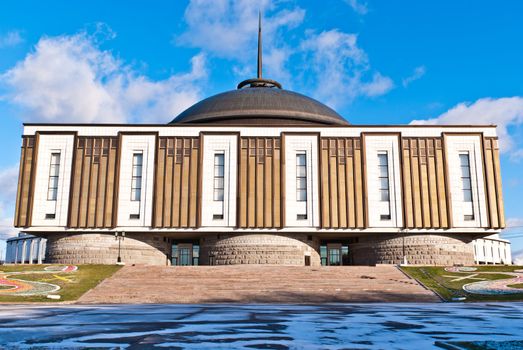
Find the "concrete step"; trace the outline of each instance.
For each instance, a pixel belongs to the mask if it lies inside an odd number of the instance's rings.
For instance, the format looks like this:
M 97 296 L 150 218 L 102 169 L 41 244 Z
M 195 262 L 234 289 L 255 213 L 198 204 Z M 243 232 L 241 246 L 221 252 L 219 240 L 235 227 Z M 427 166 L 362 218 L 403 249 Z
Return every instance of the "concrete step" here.
M 394 266 L 386 265 L 378 266 L 310 267 L 253 265 L 233 265 L 229 266 L 164 267 L 158 266 L 125 266 L 114 275 L 80 298 L 79 303 L 211 303 L 222 302 L 261 303 L 311 303 L 334 302 L 375 302 L 382 301 L 405 302 L 433 302 L 439 300 L 433 293 L 425 289 L 414 280 L 408 278 Z

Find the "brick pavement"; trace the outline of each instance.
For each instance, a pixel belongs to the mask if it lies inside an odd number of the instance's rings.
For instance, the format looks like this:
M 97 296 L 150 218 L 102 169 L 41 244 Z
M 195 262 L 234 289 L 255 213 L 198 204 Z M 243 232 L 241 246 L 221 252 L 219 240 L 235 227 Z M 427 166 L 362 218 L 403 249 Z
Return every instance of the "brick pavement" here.
M 80 298 L 78 303 L 268 303 L 314 303 L 337 302 L 435 302 L 439 300 L 433 293 L 425 289 L 415 281 L 406 276 L 393 265 L 383 265 L 374 267 L 364 266 L 332 267 L 302 267 L 255 265 L 236 265 L 230 266 L 165 267 L 155 266 L 126 266 Z

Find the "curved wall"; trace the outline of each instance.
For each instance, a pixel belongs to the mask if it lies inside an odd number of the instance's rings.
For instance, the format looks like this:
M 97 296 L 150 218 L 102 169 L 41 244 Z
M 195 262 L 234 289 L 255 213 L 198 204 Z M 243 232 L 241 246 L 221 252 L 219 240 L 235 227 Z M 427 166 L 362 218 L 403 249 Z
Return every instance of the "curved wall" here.
M 200 238 L 200 265 L 264 264 L 273 265 L 305 266 L 305 256 L 310 256 L 310 266 L 320 266 L 319 250 L 320 238 L 305 234 L 296 233 L 283 235 L 273 234 L 214 234 Z M 471 237 L 452 235 L 419 235 L 372 234 L 359 236 L 358 243 L 349 244 L 354 265 L 393 264 L 401 264 L 405 253 L 409 264 L 438 265 L 452 265 L 457 264 L 474 265 L 474 252 Z M 48 234 L 46 263 L 75 264 L 115 264 L 118 256 L 118 242 L 112 234 Z M 169 265 L 167 258 L 172 246 L 161 237 L 143 233 L 127 233 L 121 245 L 122 262 L 129 264 Z
M 118 255 L 118 242 L 113 234 L 98 234 L 91 233 L 87 234 L 52 234 L 47 236 L 47 240 L 46 263 L 73 264 L 116 264 Z M 129 264 L 167 265 L 167 253 L 171 246 L 163 240 L 163 237 L 154 236 L 149 234 L 131 233 L 126 233 L 125 239 L 121 240 L 121 248 L 120 252 L 123 263 Z
M 306 234 L 289 234 L 284 236 L 275 234 L 247 234 L 239 235 L 222 234 L 203 237 L 201 241 L 200 264 L 205 265 L 212 263 L 209 257 L 213 255 L 214 265 L 253 264 L 268 264 L 305 266 L 305 256 L 310 256 L 310 260 L 311 266 L 320 266 L 319 247 L 319 240 Z
M 388 264 L 398 264 L 403 263 L 403 256 L 405 255 L 409 264 L 436 265 L 452 265 L 457 264 L 470 265 L 474 265 L 474 252 L 471 242 L 473 238 L 462 235 L 458 236 L 454 235 L 419 235 L 377 234 L 375 235 L 366 235 L 359 237 L 358 243 L 352 244 L 350 248 L 354 264 L 359 265 Z

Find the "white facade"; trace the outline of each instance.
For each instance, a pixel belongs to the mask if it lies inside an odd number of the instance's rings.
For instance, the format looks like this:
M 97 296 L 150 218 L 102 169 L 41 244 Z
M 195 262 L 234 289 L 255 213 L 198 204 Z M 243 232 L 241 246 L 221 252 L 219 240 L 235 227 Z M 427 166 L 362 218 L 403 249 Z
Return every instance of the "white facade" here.
M 449 174 L 453 214 L 453 223 L 455 227 L 488 227 L 485 195 L 485 186 L 483 174 L 483 164 L 481 152 L 481 140 L 479 135 L 469 136 L 457 135 L 455 136 L 446 136 L 446 143 L 448 158 L 448 170 Z M 461 180 L 460 154 L 467 154 L 470 161 L 470 167 L 472 198 L 472 202 L 467 202 L 463 200 L 463 190 Z M 472 215 L 473 220 L 466 219 Z
M 292 135 L 285 135 L 285 172 L 286 176 L 285 181 L 286 200 L 285 207 L 285 218 L 286 226 L 293 227 L 315 227 L 319 226 L 319 215 L 318 164 L 318 140 L 317 136 Z M 296 192 L 297 184 L 297 154 L 304 154 L 306 161 L 306 181 L 307 195 L 305 201 L 298 201 Z
M 450 189 L 452 202 L 453 228 L 444 231 L 450 233 L 469 233 L 478 232 L 492 234 L 499 233 L 499 229 L 488 229 L 481 151 L 481 133 L 486 137 L 496 137 L 494 126 L 460 127 L 428 126 L 424 127 L 404 126 L 377 126 L 317 127 L 313 129 L 300 127 L 180 126 L 135 126 L 27 125 L 24 129 L 24 136 L 40 133 L 32 227 L 25 229 L 26 232 L 71 232 L 83 230 L 66 228 L 69 199 L 74 133 L 78 136 L 121 136 L 121 155 L 119 172 L 117 229 L 131 232 L 159 230 L 151 227 L 153 207 L 155 152 L 157 136 L 194 137 L 202 135 L 202 180 L 201 227 L 193 230 L 206 232 L 219 230 L 225 232 L 242 229 L 236 228 L 237 190 L 238 136 L 255 137 L 280 137 L 283 132 L 282 147 L 285 163 L 285 226 L 280 231 L 299 229 L 304 232 L 330 231 L 320 227 L 319 192 L 319 162 L 318 137 L 359 137 L 364 134 L 362 148 L 365 152 L 366 198 L 368 202 L 368 226 L 363 231 L 390 233 L 403 232 L 400 148 L 398 137 L 440 137 L 444 134 L 446 151 L 448 157 Z M 474 220 L 464 221 L 464 215 L 471 209 L 462 201 L 459 177 L 459 152 L 470 152 Z M 61 156 L 58 198 L 52 204 L 47 200 L 50 160 L 50 156 L 56 150 Z M 378 171 L 378 155 L 381 151 L 387 153 L 390 203 L 379 200 L 377 191 Z M 222 202 L 213 200 L 213 166 L 214 156 L 217 152 L 224 154 L 224 197 Z M 296 201 L 296 156 L 299 152 L 306 154 L 307 184 L 307 201 Z M 133 157 L 135 153 L 142 153 L 141 196 L 139 201 L 131 200 Z M 431 229 L 408 229 L 413 233 L 428 233 L 441 231 Z M 56 216 L 53 220 L 44 217 L 52 208 L 56 208 Z M 67 135 L 47 134 L 50 132 L 63 132 Z M 382 215 L 390 214 L 390 220 L 382 219 Z M 371 135 L 379 130 L 380 135 Z M 112 229 L 97 229 L 101 231 Z
M 23 135 L 33 135 L 37 132 L 77 132 L 79 136 L 109 136 L 116 137 L 120 133 L 132 132 L 151 133 L 157 133 L 161 137 L 170 137 L 174 136 L 187 137 L 194 137 L 199 136 L 200 132 L 211 132 L 217 134 L 222 133 L 226 135 L 232 133 L 239 133 L 243 136 L 279 137 L 282 132 L 297 133 L 312 131 L 319 133 L 321 137 L 358 137 L 363 133 L 370 133 L 378 131 L 382 133 L 386 132 L 395 134 L 399 133 L 404 137 L 441 137 L 442 133 L 451 133 L 460 134 L 473 132 L 478 134 L 482 132 L 485 137 L 497 137 L 496 130 L 494 125 L 469 127 L 461 126 L 425 126 L 421 127 L 411 126 L 363 126 L 331 127 L 314 127 L 313 129 L 300 127 L 259 127 L 255 126 L 249 127 L 231 125 L 223 126 L 216 126 L 200 125 L 196 126 L 150 125 L 109 125 L 105 126 L 95 125 L 90 126 L 82 125 L 29 125 L 24 126 Z
M 22 228 L 24 232 L 44 235 L 50 239 L 63 239 L 64 243 L 49 246 L 48 259 L 60 259 L 70 251 L 66 241 L 71 235 L 80 240 L 90 233 L 113 235 L 117 231 L 123 231 L 147 241 L 153 237 L 153 246 L 178 240 L 185 244 L 199 244 L 210 251 L 207 238 L 216 236 L 216 241 L 235 235 L 262 234 L 298 237 L 303 244 L 328 244 L 339 247 L 338 255 L 345 253 L 349 244 L 360 252 L 353 255 L 361 264 L 374 257 L 376 263 L 400 261 L 403 247 L 397 245 L 399 234 L 411 236 L 423 245 L 433 246 L 413 253 L 418 260 L 437 261 L 434 256 L 442 255 L 441 261 L 448 263 L 457 246 L 463 248 L 463 258 L 458 263 L 473 263 L 473 256 L 477 263 L 510 263 L 510 243 L 493 237 L 502 230 L 497 226 L 490 226 L 487 197 L 482 149 L 485 138 L 496 138 L 495 126 L 351 126 L 315 127 L 207 125 L 176 125 L 26 125 L 23 132 L 27 136 L 38 135 L 33 162 L 36 166 L 35 191 L 27 210 L 32 216 L 31 226 Z M 112 227 L 67 227 L 74 145 L 76 137 L 118 137 L 116 153 L 111 159 L 116 169 L 110 180 L 116 184 L 111 194 L 115 200 Z M 244 137 L 257 142 L 265 138 L 279 138 L 273 160 L 279 167 L 275 170 L 281 195 L 271 200 L 279 201 L 281 227 L 240 227 L 237 213 L 244 213 L 239 201 L 239 171 L 241 147 Z M 404 139 L 409 138 L 437 138 L 435 146 L 444 151 L 436 165 L 445 167 L 435 175 L 444 180 L 444 185 L 430 196 L 448 212 L 447 224 L 424 225 L 406 228 L 405 221 L 413 215 L 409 208 L 404 208 L 403 192 L 418 190 L 404 181 L 407 171 L 411 177 L 418 176 L 404 164 Z M 183 197 L 190 191 L 190 227 L 157 225 L 152 219 L 160 217 L 154 202 L 155 191 L 161 191 L 161 181 L 170 181 L 155 172 L 162 167 L 162 158 L 156 159 L 156 151 L 162 149 L 162 136 L 183 140 L 183 162 L 188 161 L 191 171 L 182 176 L 184 188 L 172 187 L 173 194 Z M 338 148 L 335 162 L 324 163 L 322 144 L 324 140 L 337 140 L 337 146 L 342 139 L 355 138 L 354 148 L 358 153 L 346 151 L 342 159 Z M 33 262 L 41 247 L 22 242 L 10 244 L 10 261 Z M 331 216 L 357 215 L 355 226 L 329 225 L 322 221 L 322 209 Z M 354 191 L 354 196 L 347 190 L 344 197 L 340 193 L 345 187 L 337 185 L 336 181 L 346 181 Z M 386 245 L 385 253 L 376 253 L 372 245 Z M 415 208 L 415 215 L 429 213 L 423 205 Z M 347 208 L 356 208 L 354 213 L 340 211 L 344 200 Z M 265 191 L 259 179 L 255 176 L 256 190 Z M 96 259 L 99 247 L 93 247 L 92 256 Z M 224 256 L 237 254 L 232 247 Z M 173 252 L 162 252 L 161 261 Z M 237 261 L 249 260 L 238 253 Z M 426 180 L 422 176 L 417 180 L 417 185 Z M 244 243 L 247 248 L 258 243 Z M 473 241 L 473 237 L 488 237 Z M 418 162 L 420 169 L 426 163 Z M 323 254 L 318 245 L 318 254 Z
M 365 136 L 366 164 L 366 177 L 368 193 L 368 206 L 373 209 L 369 211 L 369 227 L 400 227 L 403 225 L 402 212 L 401 187 L 400 174 L 400 150 L 399 141 L 397 136 Z M 380 186 L 379 182 L 380 178 L 378 160 L 380 154 L 386 156 L 387 160 L 389 196 L 389 200 L 382 200 L 380 193 Z
M 237 173 L 235 165 L 237 162 L 237 135 L 205 135 L 203 138 L 203 156 L 202 179 L 202 226 L 211 227 L 232 227 L 236 225 L 236 211 Z M 214 185 L 214 161 L 217 154 L 224 154 L 224 195 L 222 201 L 215 200 L 213 195 Z
M 498 234 L 496 234 L 481 239 L 477 239 L 472 242 L 474 248 L 474 252 L 475 262 L 478 264 L 512 264 L 511 248 L 510 243 L 508 240 L 501 239 Z
M 137 227 L 150 226 L 152 218 L 154 171 L 155 145 L 156 139 L 154 135 L 122 135 L 120 170 L 118 205 L 118 226 Z M 141 190 L 140 200 L 133 200 L 131 196 L 131 186 L 133 174 L 133 154 L 142 154 L 142 159 Z
M 38 159 L 35 186 L 34 201 L 32 223 L 33 226 L 60 226 L 65 227 L 67 224 L 67 219 L 69 202 L 70 184 L 72 165 L 72 158 L 74 142 L 74 135 L 51 135 L 43 134 L 39 136 L 38 151 Z M 48 197 L 51 156 L 54 153 L 59 154 L 60 160 L 57 195 L 56 200 L 52 200 Z

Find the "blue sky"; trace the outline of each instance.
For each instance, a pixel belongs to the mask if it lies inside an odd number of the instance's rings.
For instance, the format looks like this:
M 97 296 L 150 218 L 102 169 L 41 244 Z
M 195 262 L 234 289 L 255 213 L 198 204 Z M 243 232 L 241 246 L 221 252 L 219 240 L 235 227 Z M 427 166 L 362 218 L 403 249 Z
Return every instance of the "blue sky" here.
M 407 124 L 415 120 L 454 124 L 493 123 L 498 125 L 502 149 L 503 182 L 507 217 L 514 228 L 506 234 L 513 238 L 513 251 L 523 255 L 523 212 L 518 200 L 523 197 L 523 54 L 521 16 L 523 3 L 516 1 L 401 1 L 348 0 L 310 1 L 196 1 L 119 2 L 91 1 L 82 3 L 66 1 L 39 2 L 21 1 L 0 3 L 0 143 L 3 151 L 0 160 L 0 239 L 14 233 L 11 227 L 22 121 L 73 122 L 167 122 L 185 108 L 205 96 L 234 88 L 239 81 L 255 75 L 257 11 L 263 10 L 264 36 L 264 76 L 279 80 L 284 87 L 312 96 L 333 107 L 353 124 Z

